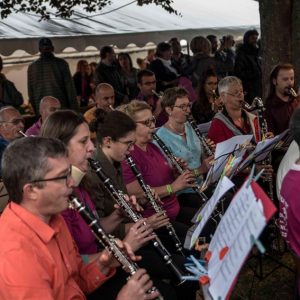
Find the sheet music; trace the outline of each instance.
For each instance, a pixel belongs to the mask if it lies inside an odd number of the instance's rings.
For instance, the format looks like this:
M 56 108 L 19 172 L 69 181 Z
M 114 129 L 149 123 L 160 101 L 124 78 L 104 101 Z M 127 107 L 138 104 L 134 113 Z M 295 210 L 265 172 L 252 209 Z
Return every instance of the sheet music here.
M 224 176 L 219 182 L 212 196 L 207 202 L 204 207 L 199 210 L 193 218 L 191 222 L 196 223 L 196 226 L 192 226 L 189 231 L 191 230 L 191 234 L 188 234 L 185 241 L 184 246 L 187 249 L 191 249 L 194 245 L 197 239 L 200 235 L 202 230 L 209 219 L 221 197 L 230 189 L 234 186 L 231 180 Z
M 264 160 L 269 153 L 276 145 L 288 132 L 288 130 L 287 130 L 271 139 L 267 139 L 258 143 L 256 147 L 242 163 L 240 164 L 239 169 L 242 169 L 252 163 L 253 159 L 257 162 Z
M 266 219 L 263 213 L 263 207 L 261 201 L 257 201 L 254 193 L 252 189 L 247 180 L 244 184 L 240 191 L 236 194 L 221 221 L 209 246 L 209 250 L 211 255 L 208 265 L 208 274 L 210 281 L 209 291 L 213 299 L 225 299 L 245 259 L 253 246 L 253 241 L 257 239 L 266 224 Z M 225 250 L 226 255 L 220 260 L 220 253 Z
M 241 157 L 237 157 L 234 162 L 231 169 L 230 173 L 228 175 L 229 178 L 231 179 L 234 175 L 237 169 L 243 160 L 245 158 L 243 157 L 246 151 L 246 150 L 242 153 L 240 154 L 244 154 L 239 156 Z
M 258 142 L 258 143 L 254 151 L 254 155 L 257 154 L 259 154 L 255 159 L 256 162 L 259 162 L 265 159 L 268 155 L 271 150 L 272 152 L 273 147 L 275 147 L 278 142 L 282 140 L 283 137 L 287 134 L 288 130 L 287 128 L 287 130 L 280 134 L 272 138 L 268 139 L 266 139 L 263 141 Z
M 216 182 L 220 177 L 226 164 L 227 160 L 230 155 L 230 154 L 234 153 L 235 156 L 242 156 L 245 152 L 247 150 L 243 149 L 239 154 L 239 151 L 234 151 L 237 150 L 242 145 L 244 145 L 250 142 L 253 136 L 254 135 L 238 135 L 240 136 L 235 136 L 223 142 L 217 144 L 216 148 L 215 157 L 215 161 L 212 172 L 212 178 L 211 182 Z

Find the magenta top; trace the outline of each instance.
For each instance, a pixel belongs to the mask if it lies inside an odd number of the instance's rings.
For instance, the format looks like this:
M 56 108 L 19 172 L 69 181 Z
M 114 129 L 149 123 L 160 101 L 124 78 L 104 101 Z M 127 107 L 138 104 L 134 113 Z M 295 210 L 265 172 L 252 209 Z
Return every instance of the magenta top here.
M 146 184 L 147 184 L 151 187 L 157 187 L 165 185 L 172 183 L 175 179 L 173 174 L 173 170 L 170 166 L 165 158 L 157 146 L 151 143 L 148 143 L 146 152 L 142 149 L 135 145 L 134 146 L 134 150 L 130 153 Z M 166 212 L 169 218 L 173 220 L 177 217 L 180 207 L 177 199 L 174 193 L 173 195 L 166 197 L 162 198 L 163 204 L 163 208 Z M 128 184 L 136 180 L 136 178 L 126 161 L 122 161 L 122 171 L 125 183 Z M 143 212 L 143 217 L 149 217 L 155 213 L 152 207 L 147 206 Z
M 294 164 L 284 178 L 282 184 L 280 192 L 281 196 L 280 198 L 279 229 L 280 227 L 281 234 L 286 241 L 288 245 L 292 250 L 299 258 L 300 254 L 300 217 L 299 219 L 300 211 L 300 203 L 299 199 L 300 187 L 299 183 L 300 177 L 300 165 Z
M 67 209 L 61 213 L 78 248 L 80 254 L 84 255 L 85 254 L 94 254 L 98 252 L 97 241 L 89 227 L 80 215 L 75 209 Z M 74 188 L 74 190 L 80 201 L 88 205 L 89 208 L 95 215 L 96 213 L 95 207 L 88 193 L 81 187 Z
M 37 136 L 39 135 L 41 130 L 42 122 L 41 118 L 38 118 L 40 119 L 36 122 L 30 127 L 26 130 L 25 134 L 29 136 Z

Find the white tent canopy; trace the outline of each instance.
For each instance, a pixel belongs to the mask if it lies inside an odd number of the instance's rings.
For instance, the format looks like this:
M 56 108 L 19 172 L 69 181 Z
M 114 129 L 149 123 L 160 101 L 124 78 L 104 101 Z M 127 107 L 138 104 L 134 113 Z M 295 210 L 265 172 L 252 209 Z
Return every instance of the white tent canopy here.
M 147 5 L 140 7 L 132 3 L 120 9 L 113 10 L 128 3 L 130 0 L 119 0 L 97 13 L 89 14 L 78 7 L 70 20 L 55 18 L 48 21 L 39 21 L 39 17 L 32 14 L 14 14 L 5 19 L 0 21 L 0 54 L 7 56 L 18 50 L 23 50 L 30 54 L 34 54 L 38 52 L 37 46 L 39 37 L 50 37 L 54 43 L 56 52 L 61 52 L 69 46 L 81 52 L 89 46 L 93 46 L 99 49 L 104 45 L 115 45 L 122 49 L 132 43 L 142 47 L 149 42 L 159 43 L 175 36 L 188 41 L 194 36 L 212 34 L 219 36 L 226 34 L 231 34 L 235 36 L 242 36 L 247 29 L 259 26 L 259 19 L 258 2 L 251 0 L 174 0 L 174 8 L 181 12 L 182 17 L 167 13 L 160 7 L 153 5 Z

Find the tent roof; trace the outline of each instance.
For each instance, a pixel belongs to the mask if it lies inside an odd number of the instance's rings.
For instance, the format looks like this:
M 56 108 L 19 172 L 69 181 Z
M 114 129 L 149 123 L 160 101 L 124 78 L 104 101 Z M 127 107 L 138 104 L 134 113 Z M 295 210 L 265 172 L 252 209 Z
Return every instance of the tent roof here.
M 89 14 L 78 7 L 69 21 L 57 18 L 39 22 L 39 17 L 33 14 L 26 14 L 20 13 L 11 15 L 6 19 L 0 21 L 0 54 L 5 55 L 10 55 L 16 50 L 23 50 L 31 54 L 38 53 L 37 42 L 40 37 L 50 37 L 54 43 L 56 52 L 60 52 L 67 47 L 72 47 L 79 51 L 83 51 L 89 46 L 93 46 L 99 49 L 104 45 L 115 45 L 122 49 L 131 43 L 142 46 L 149 42 L 157 43 L 175 36 L 181 39 L 189 40 L 196 35 L 214 34 L 218 36 L 225 34 L 242 35 L 250 27 L 258 27 L 259 21 L 258 5 L 256 1 L 250 0 L 174 0 L 174 8 L 181 12 L 182 17 L 167 13 L 163 9 L 152 4 L 140 7 L 133 3 L 118 10 L 113 10 L 127 3 L 130 0 L 119 0 L 97 13 Z

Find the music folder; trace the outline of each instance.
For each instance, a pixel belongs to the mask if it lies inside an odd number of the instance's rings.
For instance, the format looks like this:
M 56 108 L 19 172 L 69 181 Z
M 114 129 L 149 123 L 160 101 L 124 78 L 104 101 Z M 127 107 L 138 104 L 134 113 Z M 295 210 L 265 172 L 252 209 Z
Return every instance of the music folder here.
M 204 287 L 207 298 L 222 300 L 223 299 L 228 299 L 233 288 L 240 270 L 248 255 L 252 247 L 256 242 L 263 229 L 272 216 L 276 211 L 276 207 L 259 185 L 255 182 L 248 178 L 245 182 L 242 187 L 235 195 L 224 216 L 223 216 L 211 241 L 206 255 L 207 267 L 207 283 Z
M 272 138 L 268 139 L 258 142 L 254 150 L 248 155 L 246 159 L 242 161 L 236 170 L 234 175 L 235 175 L 252 164 L 253 162 L 258 163 L 264 160 L 271 152 L 283 138 L 285 136 L 288 134 L 289 130 L 287 128 L 287 130 L 280 134 Z

